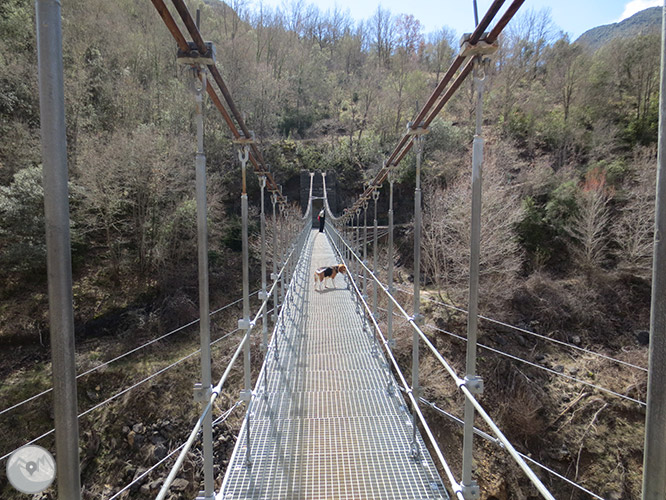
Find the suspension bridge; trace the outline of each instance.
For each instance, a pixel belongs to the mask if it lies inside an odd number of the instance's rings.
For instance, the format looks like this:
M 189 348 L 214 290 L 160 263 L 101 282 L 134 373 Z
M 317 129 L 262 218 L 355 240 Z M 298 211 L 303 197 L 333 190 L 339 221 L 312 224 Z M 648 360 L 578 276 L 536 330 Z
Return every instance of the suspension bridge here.
M 358 200 L 338 217 L 329 208 L 324 174 L 323 203 L 327 215 L 326 232 L 313 230 L 312 172 L 308 205 L 301 220 L 287 220 L 287 201 L 266 166 L 254 137 L 235 104 L 215 64 L 213 47 L 202 38 L 199 27 L 182 0 L 172 0 L 190 41 L 162 0 L 151 1 L 176 41 L 180 61 L 194 69 L 197 140 L 196 169 L 201 351 L 201 377 L 194 390 L 194 400 L 202 406 L 201 414 L 188 439 L 133 482 L 178 455 L 156 498 L 167 498 L 187 454 L 201 437 L 204 479 L 198 499 L 449 499 L 468 500 L 481 497 L 473 472 L 474 435 L 490 440 L 511 457 L 543 498 L 554 498 L 542 481 L 540 473 L 551 473 L 594 498 L 602 498 L 518 452 L 479 402 L 484 382 L 476 373 L 477 322 L 484 317 L 478 313 L 479 231 L 481 206 L 483 58 L 495 50 L 499 35 L 524 2 L 513 0 L 488 32 L 505 1 L 496 0 L 479 22 L 435 90 Z M 430 342 L 420 310 L 420 172 L 422 148 L 428 126 L 466 78 L 473 73 L 476 91 L 476 132 L 473 149 L 470 296 L 468 311 L 466 374 L 459 375 Z M 67 203 L 67 183 L 59 1 L 36 0 L 41 103 L 53 357 L 55 433 L 59 499 L 80 499 L 76 381 L 75 375 Z M 243 312 L 237 328 L 244 334 L 220 380 L 213 386 L 207 273 L 206 170 L 203 135 L 203 95 L 207 94 L 231 130 L 238 149 L 242 176 Z M 409 313 L 396 298 L 393 280 L 393 170 L 413 147 L 416 153 L 413 302 Z M 664 398 L 652 389 L 662 378 L 651 382 L 647 403 L 600 387 L 594 388 L 647 407 L 644 499 L 666 497 Z M 465 399 L 463 420 L 449 415 L 423 397 L 419 379 L 419 352 L 424 349 L 437 360 Z M 261 180 L 261 273 L 260 308 L 251 316 L 249 296 L 247 162 Z M 423 415 L 424 404 L 452 418 L 464 427 L 460 478 L 455 475 Z M 213 454 L 214 426 L 243 404 L 245 415 L 232 456 L 221 478 L 216 476 Z M 387 180 L 389 186 L 387 282 L 381 282 L 377 259 L 377 199 Z M 413 331 L 410 382 L 394 356 L 393 316 L 401 317 Z M 214 408 L 236 362 L 243 358 L 243 386 L 236 403 L 214 420 Z M 344 264 L 349 272 L 337 277 L 327 288 L 317 289 L 312 276 L 317 267 Z M 252 382 L 250 344 L 253 335 L 261 335 L 263 356 L 259 376 Z M 664 366 L 662 339 L 653 335 L 650 377 L 660 376 L 654 366 Z M 266 226 L 271 220 L 265 209 L 266 188 L 272 205 L 272 273 L 268 273 Z M 374 200 L 373 263 L 369 263 L 368 210 Z M 662 277 L 656 272 L 653 297 L 663 297 Z M 660 269 L 664 249 L 657 244 L 654 269 Z M 131 484 L 112 494 L 109 498 L 126 498 Z M 475 428 L 475 418 L 483 419 L 491 435 Z M 0 411 L 0 416 L 37 397 L 42 393 Z M 653 328 L 663 332 L 663 318 L 657 315 Z M 658 206 L 657 228 L 664 221 Z M 380 293 L 388 308 L 379 309 Z

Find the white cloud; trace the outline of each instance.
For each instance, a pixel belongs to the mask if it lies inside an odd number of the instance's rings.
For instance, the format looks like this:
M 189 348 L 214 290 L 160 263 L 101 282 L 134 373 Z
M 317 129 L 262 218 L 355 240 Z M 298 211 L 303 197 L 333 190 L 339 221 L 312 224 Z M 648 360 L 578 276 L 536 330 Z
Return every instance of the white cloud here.
M 663 0 L 632 0 L 626 4 L 622 15 L 618 20 L 618 22 L 625 19 L 630 17 L 638 12 L 651 7 L 656 7 L 663 6 Z

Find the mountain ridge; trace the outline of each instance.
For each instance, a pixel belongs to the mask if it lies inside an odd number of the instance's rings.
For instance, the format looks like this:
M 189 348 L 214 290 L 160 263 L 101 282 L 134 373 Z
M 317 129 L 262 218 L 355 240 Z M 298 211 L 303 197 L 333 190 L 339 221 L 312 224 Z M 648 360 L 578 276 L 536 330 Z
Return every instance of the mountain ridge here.
M 612 40 L 618 38 L 625 38 L 642 35 L 657 33 L 661 30 L 662 16 L 662 7 L 652 7 L 643 10 L 626 19 L 619 22 L 600 26 L 591 29 L 583 33 L 576 41 L 576 43 L 586 46 L 594 52 Z

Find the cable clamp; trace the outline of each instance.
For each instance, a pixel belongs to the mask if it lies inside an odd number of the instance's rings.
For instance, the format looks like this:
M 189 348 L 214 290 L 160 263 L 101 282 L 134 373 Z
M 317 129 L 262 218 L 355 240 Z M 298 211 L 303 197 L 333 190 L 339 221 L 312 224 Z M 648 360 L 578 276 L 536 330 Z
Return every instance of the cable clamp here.
M 406 128 L 406 135 L 411 136 L 421 136 L 430 133 L 430 130 L 424 127 L 422 123 L 416 125 L 412 122 L 408 122 Z
M 264 289 L 263 289 L 258 292 L 258 296 L 259 300 L 263 301 L 268 299 L 268 295 L 266 290 Z
M 245 319 L 239 319 L 238 322 L 238 329 L 241 330 L 246 330 L 250 329 L 251 325 L 251 321 L 248 319 L 243 318 Z
M 215 65 L 215 48 L 213 42 L 205 42 L 206 51 L 202 54 L 194 41 L 188 41 L 188 50 L 184 51 L 179 48 L 177 52 L 177 58 L 182 64 L 199 65 Z
M 250 389 L 245 389 L 240 391 L 240 401 L 247 403 L 249 403 L 251 400 L 253 396 L 253 391 Z
M 484 387 L 483 380 L 480 376 L 475 376 L 467 375 L 464 380 L 462 385 L 463 385 L 473 394 L 482 394 Z
M 244 136 L 244 135 L 232 140 L 233 144 L 238 144 L 245 145 L 254 144 L 256 140 L 255 132 L 253 131 L 249 131 L 250 134 L 249 137 Z
M 480 497 L 480 489 L 476 481 L 472 481 L 467 485 L 460 483 L 460 490 L 465 500 L 478 500 Z
M 207 386 L 209 387 L 204 388 L 201 383 L 195 383 L 193 391 L 193 395 L 195 403 L 205 403 L 209 402 L 212 394 L 212 386 Z
M 424 317 L 422 314 L 418 313 L 417 314 L 410 317 L 410 320 L 418 326 L 422 326 L 424 322 Z
M 468 41 L 470 40 L 472 33 L 467 33 L 462 36 L 460 43 L 461 48 L 459 55 L 463 57 L 491 55 L 495 53 L 499 48 L 498 39 L 494 40 L 491 44 L 486 41 L 489 32 L 485 32 L 476 44 L 472 44 Z

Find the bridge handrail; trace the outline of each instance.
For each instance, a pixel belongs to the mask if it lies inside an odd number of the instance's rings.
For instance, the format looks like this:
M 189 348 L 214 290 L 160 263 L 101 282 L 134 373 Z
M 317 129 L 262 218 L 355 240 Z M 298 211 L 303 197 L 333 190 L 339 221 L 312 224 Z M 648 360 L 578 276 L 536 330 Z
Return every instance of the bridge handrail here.
M 215 401 L 220 394 L 231 370 L 243 349 L 245 344 L 267 306 L 268 301 L 272 299 L 273 292 L 275 288 L 280 282 L 282 276 L 291 260 L 295 256 L 296 248 L 294 245 L 287 257 L 255 316 L 250 322 L 246 332 L 233 355 L 217 385 L 213 388 L 207 404 L 201 413 L 199 418 L 171 470 L 163 484 L 155 500 L 163 500 L 167 494 L 171 485 L 175 479 L 184 460 L 187 454 L 192 447 L 207 414 L 210 412 Z M 293 239 L 296 241 L 301 238 L 306 229 L 310 229 L 306 225 L 300 233 Z
M 454 380 L 459 389 L 487 423 L 495 435 L 502 443 L 507 451 L 541 494 L 549 500 L 555 500 L 546 487 L 527 464 L 481 405 L 466 386 L 466 381 L 458 376 L 448 362 L 444 359 L 418 325 L 413 317 L 409 316 L 400 303 L 394 298 L 362 260 L 348 244 L 336 229 L 329 226 L 329 232 L 335 232 L 338 238 L 347 248 L 350 253 L 370 275 L 378 287 L 382 289 L 389 300 L 393 303 L 436 358 Z M 390 351 L 388 343 L 381 332 L 367 303 L 359 292 L 359 296 L 383 340 L 384 349 Z M 456 494 L 463 500 L 460 484 L 456 483 Z M 343 258 L 342 254 L 335 243 L 334 238 L 330 238 L 339 255 Z M 414 408 L 422 418 L 417 404 Z M 414 399 L 409 388 L 410 399 Z

